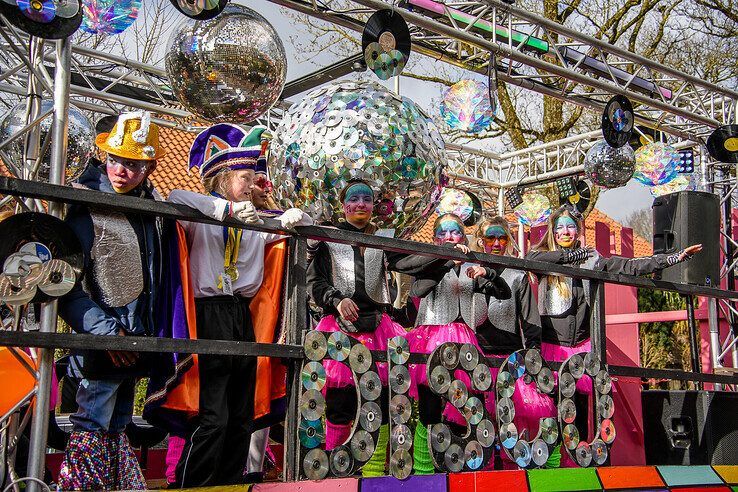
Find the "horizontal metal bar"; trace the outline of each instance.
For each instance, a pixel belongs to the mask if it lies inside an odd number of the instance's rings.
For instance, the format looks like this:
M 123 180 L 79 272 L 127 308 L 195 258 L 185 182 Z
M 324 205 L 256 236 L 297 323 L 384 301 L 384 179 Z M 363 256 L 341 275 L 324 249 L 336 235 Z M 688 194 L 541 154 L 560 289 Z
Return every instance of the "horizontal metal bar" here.
M 547 275 L 553 273 L 576 278 L 595 280 L 637 287 L 672 291 L 687 295 L 700 295 L 717 298 L 738 299 L 738 293 L 709 287 L 677 283 L 627 275 L 621 275 L 537 261 L 473 252 L 466 255 L 457 250 L 420 242 L 388 238 L 321 226 L 302 226 L 291 230 L 283 229 L 277 220 L 265 219 L 265 225 L 246 225 L 234 219 L 220 222 L 184 205 L 56 185 L 4 177 L 0 177 L 0 193 L 90 206 L 105 207 L 115 210 L 153 215 L 174 219 L 213 224 L 225 224 L 229 226 L 288 235 L 298 235 L 310 239 L 362 246 L 409 254 L 418 254 L 429 257 L 458 260 L 489 265 L 497 265 Z
M 703 373 L 696 373 L 688 371 L 665 369 L 656 369 L 627 366 L 608 365 L 608 371 L 613 376 L 636 377 L 647 379 L 662 379 L 692 381 L 710 383 L 738 385 L 738 376 L 733 376 Z

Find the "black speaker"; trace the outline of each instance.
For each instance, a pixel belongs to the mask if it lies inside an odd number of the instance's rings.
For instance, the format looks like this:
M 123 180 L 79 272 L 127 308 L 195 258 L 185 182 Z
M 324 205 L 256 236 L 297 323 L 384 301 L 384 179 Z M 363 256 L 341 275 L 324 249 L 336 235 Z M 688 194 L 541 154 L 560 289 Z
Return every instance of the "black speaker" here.
M 643 416 L 646 462 L 650 465 L 733 465 L 738 464 L 738 394 L 729 392 L 683 391 L 648 390 L 642 392 Z
M 720 225 L 721 219 L 719 197 L 712 193 L 692 191 L 682 191 L 658 197 L 653 201 L 653 239 L 654 253 L 672 253 L 694 244 L 702 244 L 704 249 L 690 260 L 665 269 L 660 274 L 661 279 L 674 282 L 711 286 L 719 286 L 720 256 Z

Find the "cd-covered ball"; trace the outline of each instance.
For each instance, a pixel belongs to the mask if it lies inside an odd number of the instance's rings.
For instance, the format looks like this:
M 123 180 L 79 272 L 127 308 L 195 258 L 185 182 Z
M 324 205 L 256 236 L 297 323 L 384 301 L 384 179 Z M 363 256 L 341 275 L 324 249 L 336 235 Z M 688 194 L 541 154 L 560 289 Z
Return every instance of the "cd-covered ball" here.
M 635 153 L 636 164 L 634 178 L 643 184 L 648 186 L 661 185 L 665 184 L 676 178 L 680 164 L 680 154 L 671 145 L 660 142 L 654 142 L 640 147 Z
M 632 147 L 628 144 L 618 148 L 611 147 L 606 141 L 600 140 L 587 151 L 584 163 L 585 175 L 595 184 L 607 188 L 616 188 L 625 185 L 633 175 L 635 167 L 635 155 Z
M 88 162 L 94 153 L 96 132 L 93 123 L 76 107 L 70 104 L 68 115 L 67 157 L 66 170 L 66 181 L 72 181 L 81 175 Z M 0 122 L 0 141 L 4 141 L 21 130 L 26 126 L 26 102 L 21 102 L 9 110 L 2 118 Z M 12 142 L 4 149 L 12 161 L 19 167 L 23 168 L 23 138 L 19 137 Z M 51 158 L 51 141 L 44 155 L 39 166 L 37 178 L 42 181 L 48 181 L 49 177 Z M 52 115 L 50 114 L 39 124 L 40 134 L 40 146 L 49 138 L 52 124 Z M 41 114 L 53 109 L 53 100 L 41 100 Z
M 442 172 L 447 159 L 441 134 L 427 115 L 409 98 L 395 95 L 379 84 L 371 82 L 340 82 L 314 90 L 288 110 L 275 132 L 270 148 L 269 165 L 274 188 L 274 195 L 282 207 L 300 207 L 318 221 L 338 223 L 343 212 L 337 196 L 351 178 L 367 180 L 375 192 L 374 223 L 382 229 L 394 229 L 395 237 L 410 237 L 433 211 L 439 197 Z
M 187 18 L 172 32 L 165 58 L 166 71 L 175 96 L 186 109 L 198 116 L 212 122 L 248 123 L 262 115 L 277 101 L 285 84 L 287 69 L 287 61 L 284 46 L 273 26 L 262 16 L 255 11 L 241 5 L 229 4 L 220 15 L 210 20 L 200 21 Z

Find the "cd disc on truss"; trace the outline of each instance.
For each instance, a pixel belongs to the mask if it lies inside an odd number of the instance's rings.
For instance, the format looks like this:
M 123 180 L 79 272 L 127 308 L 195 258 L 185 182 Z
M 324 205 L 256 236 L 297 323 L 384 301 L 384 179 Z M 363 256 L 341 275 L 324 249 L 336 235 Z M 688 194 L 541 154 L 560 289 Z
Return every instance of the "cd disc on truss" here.
M 83 18 L 80 0 L 67 0 L 63 2 L 59 0 L 0 0 L 0 12 L 7 20 L 12 25 L 31 35 L 46 39 L 60 40 L 71 36 L 81 25 Z
M 219 15 L 231 0 L 170 0 L 173 6 L 182 14 L 192 19 L 199 20 L 206 20 L 211 19 Z
M 362 49 L 367 67 L 375 73 L 381 80 L 386 80 L 401 73 L 409 58 L 411 47 L 411 41 L 409 29 L 402 16 L 390 9 L 384 9 L 376 12 L 367 20 L 362 36 Z
M 76 274 L 72 266 L 62 260 L 57 259 L 53 259 L 43 264 L 41 276 L 38 282 L 38 289 L 43 293 L 53 298 L 64 296 L 72 290 L 76 284 Z
M 628 143 L 631 137 L 633 131 L 634 117 L 632 105 L 628 99 L 621 95 L 616 95 L 608 101 L 602 116 L 602 129 L 604 138 L 609 145 L 615 148 L 621 147 Z

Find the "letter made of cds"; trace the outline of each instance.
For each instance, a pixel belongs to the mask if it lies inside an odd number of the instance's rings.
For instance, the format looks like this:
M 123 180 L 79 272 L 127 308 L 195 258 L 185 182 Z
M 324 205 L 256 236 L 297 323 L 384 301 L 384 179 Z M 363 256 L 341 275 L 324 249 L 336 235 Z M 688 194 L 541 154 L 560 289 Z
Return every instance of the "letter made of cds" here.
M 552 397 L 554 390 L 554 375 L 543 359 L 539 351 L 534 349 L 516 351 L 504 360 L 497 374 L 495 408 L 501 445 L 508 457 L 522 468 L 534 468 L 544 466 L 558 441 L 559 431 L 556 416 L 556 408 Z
M 399 479 L 405 479 L 411 474 L 413 466 L 412 454 L 413 436 L 409 426 L 412 410 L 412 404 L 407 394 L 411 384 L 408 362 L 410 354 L 409 344 L 406 338 L 401 336 L 396 336 L 388 341 L 389 399 L 390 433 L 390 461 L 389 466 L 390 474 Z
M 447 158 L 442 137 L 436 125 L 410 98 L 397 96 L 375 82 L 338 82 L 312 91 L 301 101 L 293 105 L 283 117 L 270 145 L 269 170 L 274 186 L 274 196 L 283 208 L 298 207 L 306 211 L 317 221 L 338 223 L 342 216 L 342 209 L 338 199 L 339 193 L 351 179 L 365 179 L 375 191 L 374 223 L 381 229 L 393 229 L 395 237 L 407 238 L 417 231 L 432 213 L 437 203 L 441 188 L 440 183 Z
M 446 423 L 440 423 L 428 426 L 429 449 L 435 468 L 445 472 L 479 471 L 493 458 L 495 435 L 495 429 L 483 401 L 484 397 L 482 392 L 488 390 L 492 382 L 490 367 L 474 345 L 448 342 L 441 345 L 430 354 L 426 366 L 429 389 L 449 402 L 461 413 L 467 424 L 469 431 L 466 436 L 456 435 Z
M 606 463 L 609 455 L 609 448 L 616 438 L 615 428 L 613 423 L 614 403 L 612 396 L 612 383 L 609 373 L 596 356 L 591 353 L 573 354 L 563 362 L 559 370 L 559 395 L 558 412 L 563 444 L 562 448 L 582 467 L 600 466 Z M 578 385 L 580 381 L 586 384 L 594 384 L 594 395 L 596 412 L 594 426 L 596 433 L 591 442 L 581 441 L 580 432 L 576 425 L 577 409 L 573 398 L 575 393 L 579 390 Z
M 310 331 L 305 338 L 303 346 L 307 360 L 301 373 L 302 394 L 300 400 L 300 421 L 298 431 L 302 477 L 312 480 L 319 480 L 328 476 L 343 477 L 350 476 L 370 459 L 374 451 L 382 421 L 382 410 L 379 403 L 382 386 L 377 367 L 370 351 L 360 342 L 340 331 L 329 333 Z M 326 404 L 325 391 L 331 384 L 329 374 L 336 365 L 347 366 L 352 372 L 358 403 L 352 433 L 347 440 L 331 450 L 325 451 L 325 431 L 324 427 Z

